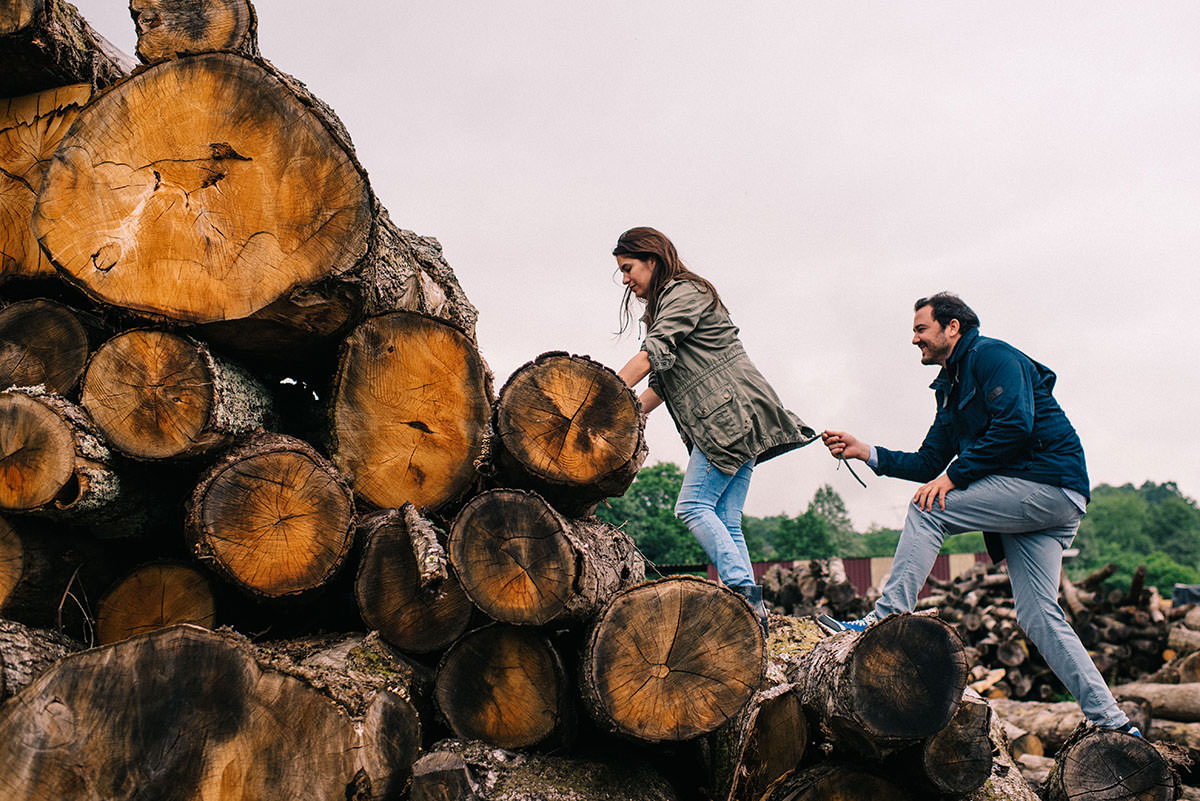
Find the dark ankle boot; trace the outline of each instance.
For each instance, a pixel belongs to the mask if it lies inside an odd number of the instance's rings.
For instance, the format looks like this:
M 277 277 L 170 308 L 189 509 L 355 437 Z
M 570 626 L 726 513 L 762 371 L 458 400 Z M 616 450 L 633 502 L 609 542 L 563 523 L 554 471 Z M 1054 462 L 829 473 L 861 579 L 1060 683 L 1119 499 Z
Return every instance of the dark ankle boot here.
M 746 599 L 758 619 L 765 636 L 768 632 L 768 614 L 762 598 L 762 587 L 759 585 L 739 585 L 729 587 Z

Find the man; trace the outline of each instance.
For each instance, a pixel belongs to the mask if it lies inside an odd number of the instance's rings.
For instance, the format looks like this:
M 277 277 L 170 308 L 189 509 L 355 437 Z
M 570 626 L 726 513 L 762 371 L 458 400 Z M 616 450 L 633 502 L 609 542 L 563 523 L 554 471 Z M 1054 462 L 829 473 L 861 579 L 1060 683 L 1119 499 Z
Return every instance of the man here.
M 895 554 L 890 576 L 872 612 L 859 621 L 835 621 L 823 615 L 821 622 L 832 630 L 861 630 L 886 615 L 912 611 L 946 535 L 982 530 L 993 560 L 1007 559 L 1018 622 L 1094 725 L 1139 734 L 1118 706 L 1057 601 L 1063 550 L 1071 544 L 1090 495 L 1083 450 L 1077 434 L 1052 394 L 1055 374 L 1003 341 L 979 335 L 979 317 L 956 295 L 942 293 L 916 301 L 912 341 L 920 350 L 922 363 L 942 367 L 932 386 L 938 403 L 935 419 L 918 452 L 900 452 L 867 444 L 843 431 L 824 431 L 821 437 L 835 458 L 864 460 L 877 474 L 924 482 L 913 498 Z

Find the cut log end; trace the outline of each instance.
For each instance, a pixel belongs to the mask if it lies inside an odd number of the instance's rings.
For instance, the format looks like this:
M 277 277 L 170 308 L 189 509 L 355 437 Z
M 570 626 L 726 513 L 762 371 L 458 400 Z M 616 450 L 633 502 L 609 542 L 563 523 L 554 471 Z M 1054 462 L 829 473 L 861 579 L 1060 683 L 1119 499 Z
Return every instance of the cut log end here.
M 204 476 L 189 504 L 188 525 L 197 553 L 214 563 L 228 578 L 252 593 L 273 597 L 297 594 L 324 584 L 341 565 L 352 543 L 354 516 L 352 494 L 335 469 L 306 444 L 288 437 L 267 434 L 230 454 Z
M 96 631 L 98 644 L 105 645 L 180 623 L 187 623 L 212 629 L 216 614 L 214 598 L 207 577 L 188 565 L 173 563 L 160 563 L 142 566 L 119 582 L 100 601 L 97 607 Z
M 143 62 L 150 63 L 183 55 L 219 51 L 231 51 L 251 55 L 257 55 L 255 10 L 247 0 L 210 0 L 202 3 L 195 0 L 133 0 L 130 4 L 138 35 L 136 54 Z
M 747 605 L 731 591 L 702 579 L 675 577 L 639 585 L 617 594 L 594 623 L 586 648 L 584 674 L 584 696 L 601 722 L 626 735 L 651 742 L 685 740 L 714 730 L 739 711 L 761 684 L 765 663 L 764 640 L 758 622 Z
M 1095 798 L 1112 801 L 1170 801 L 1175 798 L 1179 787 L 1178 778 L 1162 755 L 1146 739 L 1114 731 L 1093 729 L 1084 731 L 1064 745 L 1057 758 L 1057 764 L 1048 781 L 1047 798 L 1057 801 L 1064 799 Z
M 435 690 L 438 704 L 454 732 L 461 737 L 480 740 L 502 748 L 521 748 L 544 742 L 565 732 L 571 721 L 566 673 L 561 659 L 547 639 L 533 630 L 494 624 L 463 636 L 445 655 L 439 667 Z
M 0 394 L 0 508 L 13 511 L 26 511 L 46 506 L 59 497 L 74 496 L 75 440 L 68 422 L 54 411 L 36 399 L 23 394 L 7 392 Z
M 196 323 L 246 318 L 294 289 L 348 269 L 365 254 L 372 211 L 366 180 L 351 156 L 332 137 L 320 119 L 278 77 L 260 63 L 231 54 L 209 54 L 159 63 L 121 83 L 86 107 L 50 163 L 32 216 L 34 232 L 61 272 L 101 301 L 156 316 Z
M 850 658 L 845 686 L 855 697 L 854 709 L 867 728 L 882 737 L 914 738 L 932 735 L 947 725 L 957 710 L 965 686 L 967 671 L 963 643 L 951 627 L 934 618 L 924 615 L 900 615 L 887 618 L 861 635 Z

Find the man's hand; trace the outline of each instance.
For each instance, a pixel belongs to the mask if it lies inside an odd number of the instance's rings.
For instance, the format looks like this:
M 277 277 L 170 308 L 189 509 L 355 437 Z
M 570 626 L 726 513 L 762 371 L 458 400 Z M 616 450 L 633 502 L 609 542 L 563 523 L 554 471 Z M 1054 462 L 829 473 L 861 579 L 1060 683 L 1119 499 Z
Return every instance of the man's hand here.
M 948 476 L 943 473 L 932 481 L 922 486 L 914 496 L 913 501 L 922 511 L 930 511 L 935 500 L 943 511 L 946 507 L 946 494 L 957 487 Z
M 866 462 L 870 456 L 870 446 L 846 432 L 825 430 L 821 435 L 823 442 L 835 458 L 846 459 L 856 458 Z

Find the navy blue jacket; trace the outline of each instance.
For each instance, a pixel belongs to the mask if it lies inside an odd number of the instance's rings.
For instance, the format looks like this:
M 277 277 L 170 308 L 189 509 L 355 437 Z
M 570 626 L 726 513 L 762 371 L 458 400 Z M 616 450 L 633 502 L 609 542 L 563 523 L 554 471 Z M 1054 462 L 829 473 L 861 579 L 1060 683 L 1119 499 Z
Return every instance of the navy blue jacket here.
M 956 344 L 947 363 L 931 385 L 937 400 L 937 414 L 919 450 L 915 453 L 876 448 L 878 462 L 875 473 L 924 482 L 932 481 L 944 470 L 958 489 L 988 475 L 1011 476 L 1069 489 L 1091 498 L 1084 454 L 1078 435 L 1052 394 L 1056 374 L 1007 343 L 980 335 L 977 328 L 967 331 Z

